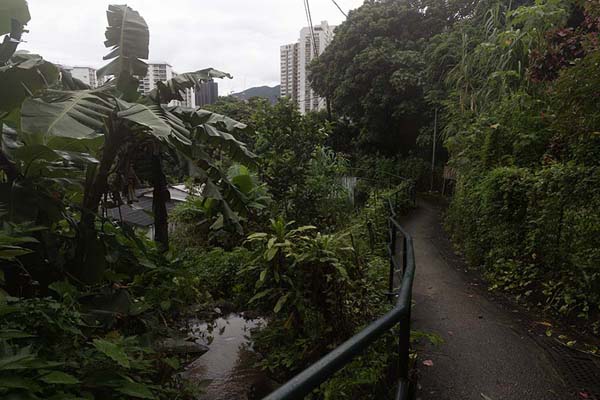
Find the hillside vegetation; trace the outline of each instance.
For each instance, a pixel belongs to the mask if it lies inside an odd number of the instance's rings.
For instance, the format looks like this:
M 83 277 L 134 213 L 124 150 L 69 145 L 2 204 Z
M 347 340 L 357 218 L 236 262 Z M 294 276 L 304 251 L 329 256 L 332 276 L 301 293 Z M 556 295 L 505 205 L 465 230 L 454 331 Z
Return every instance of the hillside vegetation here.
M 456 171 L 458 179 L 447 218 L 448 229 L 470 263 L 482 269 L 493 288 L 508 290 L 528 301 L 565 316 L 589 320 L 588 330 L 599 333 L 600 279 L 600 168 L 600 63 L 600 3 L 594 0 L 480 1 L 371 1 L 351 14 L 349 20 L 337 29 L 335 41 L 312 67 L 314 84 L 330 99 L 334 112 L 347 127 L 335 139 L 341 148 L 387 154 L 399 152 L 430 160 L 433 132 L 438 131 L 444 146 L 436 148 L 439 175 L 444 161 Z

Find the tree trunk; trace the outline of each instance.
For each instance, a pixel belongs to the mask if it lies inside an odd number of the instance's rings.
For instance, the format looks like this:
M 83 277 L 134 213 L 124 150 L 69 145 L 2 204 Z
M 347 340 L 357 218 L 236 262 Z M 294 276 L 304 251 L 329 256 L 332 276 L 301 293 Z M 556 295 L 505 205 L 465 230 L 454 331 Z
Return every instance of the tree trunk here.
M 104 273 L 104 249 L 97 236 L 95 228 L 95 221 L 102 197 L 108 188 L 108 178 L 122 140 L 123 135 L 113 121 L 109 121 L 109 126 L 99 164 L 95 169 L 89 167 L 85 187 L 81 219 L 79 225 L 78 239 L 74 262 L 70 269 L 73 274 L 84 282 L 92 284 L 101 280 Z
M 167 251 L 169 247 L 168 226 L 168 216 L 166 204 L 170 199 L 170 193 L 167 186 L 167 180 L 162 168 L 161 158 L 159 149 L 155 147 L 152 158 L 153 200 L 154 226 L 155 232 L 154 239 L 159 245 L 162 251 Z
M 17 179 L 18 175 L 18 171 L 15 166 L 13 162 L 9 160 L 2 150 L 0 150 L 0 168 L 6 175 L 8 182 L 12 183 Z

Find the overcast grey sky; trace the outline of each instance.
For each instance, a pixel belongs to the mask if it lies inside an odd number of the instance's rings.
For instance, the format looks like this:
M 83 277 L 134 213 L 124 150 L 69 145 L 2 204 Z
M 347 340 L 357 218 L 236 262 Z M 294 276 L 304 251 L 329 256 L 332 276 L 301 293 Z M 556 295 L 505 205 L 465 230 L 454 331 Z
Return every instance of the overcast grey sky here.
M 296 41 L 301 28 L 307 24 L 302 0 L 129 0 L 127 4 L 141 13 L 150 27 L 150 61 L 168 61 L 178 73 L 211 67 L 231 73 L 235 79 L 219 81 L 221 95 L 259 85 L 275 85 L 279 83 L 279 46 Z M 125 1 L 107 0 L 28 0 L 32 21 L 27 25 L 30 32 L 25 37 L 26 42 L 19 48 L 40 54 L 50 61 L 70 65 L 87 65 L 98 68 L 103 64 L 102 57 L 108 52 L 103 45 L 106 22 L 105 10 L 110 3 L 123 4 Z M 330 0 L 310 0 L 312 16 L 315 25 L 323 19 L 334 25 L 341 23 L 345 18 Z M 364 0 L 336 0 L 345 11 L 359 7 Z

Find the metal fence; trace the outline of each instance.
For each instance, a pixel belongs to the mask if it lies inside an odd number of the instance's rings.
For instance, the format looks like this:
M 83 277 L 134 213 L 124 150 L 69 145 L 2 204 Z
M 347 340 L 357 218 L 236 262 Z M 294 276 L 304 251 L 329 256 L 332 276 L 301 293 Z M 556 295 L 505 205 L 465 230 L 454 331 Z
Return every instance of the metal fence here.
M 394 308 L 359 332 L 269 395 L 263 400 L 302 399 L 346 365 L 357 355 L 366 349 L 379 338 L 394 327 L 399 325 L 399 345 L 397 349 L 399 358 L 398 372 L 398 384 L 395 400 L 406 400 L 410 398 L 412 391 L 412 386 L 409 378 L 410 366 L 410 337 L 412 289 L 416 269 L 412 236 L 397 222 L 397 213 L 398 193 L 395 193 L 386 200 L 389 206 L 390 215 L 389 220 L 389 232 L 390 242 L 388 247 L 390 259 L 388 296 L 396 300 Z M 408 187 L 408 194 L 413 202 L 416 200 L 414 184 Z M 399 290 L 395 292 L 394 281 L 397 276 L 401 276 L 401 284 Z

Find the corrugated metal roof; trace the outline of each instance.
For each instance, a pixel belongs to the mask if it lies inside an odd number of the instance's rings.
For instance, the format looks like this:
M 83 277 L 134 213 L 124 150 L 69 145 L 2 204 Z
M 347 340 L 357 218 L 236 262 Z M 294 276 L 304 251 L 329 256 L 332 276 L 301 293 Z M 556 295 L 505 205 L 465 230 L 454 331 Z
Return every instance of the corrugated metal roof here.
M 108 218 L 118 221 L 122 221 L 125 223 L 141 227 L 151 227 L 154 223 L 152 204 L 153 200 L 152 196 L 153 188 L 141 188 L 136 190 L 137 201 L 132 204 L 126 204 L 119 207 L 106 210 Z M 169 187 L 169 191 L 171 195 L 171 200 L 166 205 L 168 214 L 179 204 L 185 201 L 190 194 L 180 185 L 177 187 Z

